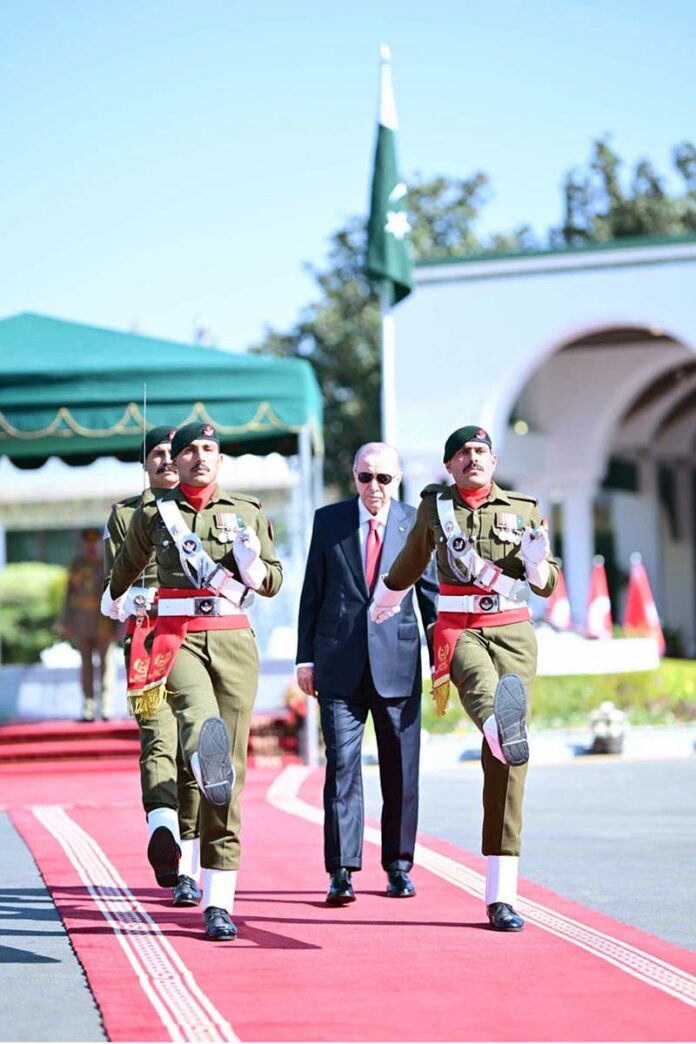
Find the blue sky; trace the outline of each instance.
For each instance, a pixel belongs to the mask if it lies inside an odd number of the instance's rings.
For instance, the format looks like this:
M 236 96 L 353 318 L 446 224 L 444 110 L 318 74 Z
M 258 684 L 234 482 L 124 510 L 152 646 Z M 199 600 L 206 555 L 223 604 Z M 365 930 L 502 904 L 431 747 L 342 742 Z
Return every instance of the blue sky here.
M 480 168 L 492 177 L 494 197 L 482 215 L 481 231 L 504 230 L 527 220 L 540 235 L 559 220 L 563 173 L 586 160 L 592 139 L 606 133 L 629 164 L 645 154 L 667 173 L 672 145 L 683 139 L 696 140 L 696 80 L 693 71 L 696 5 L 689 0 L 471 0 L 419 2 L 285 3 L 160 0 L 3 0 L 0 10 L 0 91 L 3 131 L 0 170 L 0 318 L 26 309 L 120 329 L 137 326 L 152 335 L 190 341 L 195 322 L 205 322 L 222 346 L 239 350 L 261 338 L 265 324 L 286 328 L 315 293 L 303 262 L 322 263 L 328 235 L 350 215 L 366 209 L 377 100 L 379 42 L 391 43 L 400 123 L 400 159 L 404 174 L 467 176 Z

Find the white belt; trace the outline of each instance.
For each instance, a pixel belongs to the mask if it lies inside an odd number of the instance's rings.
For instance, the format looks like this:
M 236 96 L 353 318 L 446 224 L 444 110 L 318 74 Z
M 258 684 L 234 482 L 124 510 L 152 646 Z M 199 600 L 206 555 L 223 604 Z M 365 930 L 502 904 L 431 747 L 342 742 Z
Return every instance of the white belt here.
M 494 613 L 514 609 L 528 608 L 524 602 L 516 601 L 499 594 L 486 594 L 482 595 L 438 595 L 438 612 L 475 613 Z
M 244 610 L 234 605 L 225 598 L 210 596 L 172 599 L 168 598 L 160 599 L 158 603 L 158 616 L 214 617 L 223 616 L 244 615 Z

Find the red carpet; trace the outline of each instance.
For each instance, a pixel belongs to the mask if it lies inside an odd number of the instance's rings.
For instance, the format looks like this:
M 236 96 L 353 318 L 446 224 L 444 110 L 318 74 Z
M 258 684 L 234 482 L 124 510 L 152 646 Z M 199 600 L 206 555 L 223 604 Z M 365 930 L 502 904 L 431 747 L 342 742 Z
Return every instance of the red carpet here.
M 571 903 L 527 881 L 520 888 L 528 928 L 512 937 L 486 929 L 482 900 L 476 896 L 484 861 L 449 844 L 421 837 L 420 865 L 414 873 L 418 897 L 404 902 L 386 899 L 376 845 L 366 844 L 366 869 L 356 877 L 359 901 L 339 910 L 325 907 L 318 804 L 320 777 L 315 773 L 295 798 L 292 767 L 281 775 L 258 769 L 250 772 L 244 803 L 244 855 L 235 914 L 241 937 L 235 944 L 213 944 L 202 939 L 200 910 L 176 911 L 167 905 L 167 893 L 155 887 L 144 855 L 146 832 L 138 807 L 138 774 L 118 760 L 102 760 L 98 772 L 61 771 L 62 763 L 46 763 L 38 775 L 31 766 L 11 765 L 0 770 L 3 798 L 47 881 L 90 982 L 111 1040 L 136 1040 L 403 1041 L 552 1041 L 693 1041 L 696 1034 L 696 955 Z M 283 810 L 270 804 L 266 794 L 275 777 L 274 800 Z

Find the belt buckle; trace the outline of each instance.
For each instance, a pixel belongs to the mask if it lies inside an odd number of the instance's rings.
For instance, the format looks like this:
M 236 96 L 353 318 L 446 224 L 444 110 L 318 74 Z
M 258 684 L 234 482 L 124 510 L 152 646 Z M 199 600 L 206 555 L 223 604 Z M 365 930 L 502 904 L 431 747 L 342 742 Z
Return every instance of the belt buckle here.
M 478 596 L 478 611 L 485 613 L 494 612 L 498 610 L 499 604 L 499 596 L 495 594 L 493 595 L 488 595 Z
M 219 598 L 208 596 L 194 598 L 194 608 L 195 616 L 200 617 L 215 617 L 220 616 Z

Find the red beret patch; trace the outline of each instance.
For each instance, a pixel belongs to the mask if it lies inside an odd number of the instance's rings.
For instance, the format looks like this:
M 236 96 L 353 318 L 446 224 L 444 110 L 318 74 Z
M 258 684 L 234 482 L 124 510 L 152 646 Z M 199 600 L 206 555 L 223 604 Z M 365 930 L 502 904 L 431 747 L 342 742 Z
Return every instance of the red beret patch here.
M 476 438 L 483 439 L 487 438 L 487 434 L 483 429 L 479 429 L 476 433 Z
M 215 434 L 214 428 L 210 425 L 208 425 L 203 428 L 202 435 L 208 438 L 213 437 Z

